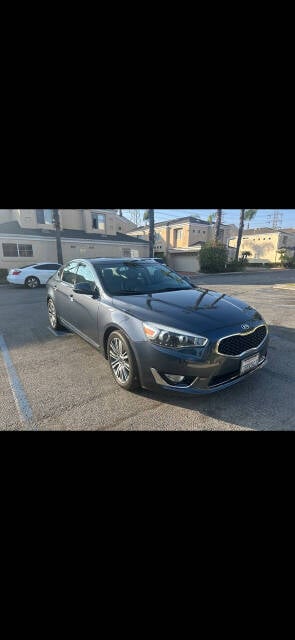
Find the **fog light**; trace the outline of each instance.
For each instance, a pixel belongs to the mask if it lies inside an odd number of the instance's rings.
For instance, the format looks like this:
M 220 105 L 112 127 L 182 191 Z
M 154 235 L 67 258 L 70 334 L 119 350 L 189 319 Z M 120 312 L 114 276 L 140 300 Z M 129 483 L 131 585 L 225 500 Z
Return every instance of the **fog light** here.
M 171 382 L 176 384 L 179 383 L 183 382 L 183 381 L 185 378 L 185 376 L 181 376 L 166 374 L 164 374 L 167 379 Z

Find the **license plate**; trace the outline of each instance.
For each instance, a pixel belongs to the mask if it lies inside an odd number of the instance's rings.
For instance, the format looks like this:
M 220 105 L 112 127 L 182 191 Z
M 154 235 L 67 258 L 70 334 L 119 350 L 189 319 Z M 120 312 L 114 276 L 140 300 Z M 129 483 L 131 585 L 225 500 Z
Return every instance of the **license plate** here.
M 260 359 L 260 355 L 258 354 L 256 355 L 246 359 L 241 362 L 241 367 L 240 374 L 242 375 L 257 367 L 259 363 Z

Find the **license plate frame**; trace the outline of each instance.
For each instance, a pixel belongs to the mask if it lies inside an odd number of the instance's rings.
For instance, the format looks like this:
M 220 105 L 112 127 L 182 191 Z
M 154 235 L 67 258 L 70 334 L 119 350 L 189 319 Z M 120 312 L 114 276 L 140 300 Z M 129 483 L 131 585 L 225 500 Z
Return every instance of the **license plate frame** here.
M 260 353 L 255 355 L 247 358 L 243 360 L 242 359 L 240 370 L 240 375 L 244 375 L 249 372 L 255 369 L 256 369 L 259 364 L 260 360 Z

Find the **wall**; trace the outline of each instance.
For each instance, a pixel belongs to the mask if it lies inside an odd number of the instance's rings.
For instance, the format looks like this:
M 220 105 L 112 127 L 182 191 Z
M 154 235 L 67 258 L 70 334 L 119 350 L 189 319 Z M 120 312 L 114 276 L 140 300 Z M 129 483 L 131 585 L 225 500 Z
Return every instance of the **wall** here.
M 12 210 L 8 209 L 0 209 L 0 224 L 3 223 L 10 222 L 16 218 L 14 216 L 13 218 Z
M 278 257 L 277 253 L 278 245 L 278 240 L 279 234 L 277 233 L 264 232 L 253 235 L 249 235 L 245 234 L 242 239 L 241 247 L 239 256 L 241 256 L 244 251 L 249 251 L 252 255 L 248 257 L 249 263 L 262 262 L 278 262 Z M 237 243 L 237 237 L 229 244 L 236 247 Z
M 86 233 L 95 233 L 100 234 L 104 233 L 108 235 L 116 235 L 117 232 L 122 233 L 126 233 L 134 228 L 134 225 L 131 221 L 127 220 L 123 217 L 118 216 L 116 213 L 112 213 L 112 210 L 98 210 L 84 210 L 84 229 Z M 106 222 L 105 230 L 97 230 L 92 228 L 92 213 L 102 214 L 105 215 L 105 224 Z
M 29 265 L 38 262 L 57 261 L 56 242 L 54 238 L 39 239 L 32 236 L 6 236 L 2 235 L 0 238 L 0 268 L 9 269 L 13 267 Z M 63 240 L 62 245 L 64 262 L 74 258 L 85 257 L 83 258 L 108 257 L 115 257 L 120 258 L 124 257 L 122 249 L 131 250 L 131 257 L 148 257 L 149 253 L 148 246 L 134 243 L 103 242 L 78 241 L 73 239 L 71 240 Z M 2 243 L 17 243 L 24 245 L 32 245 L 33 251 L 33 257 L 3 257 Z

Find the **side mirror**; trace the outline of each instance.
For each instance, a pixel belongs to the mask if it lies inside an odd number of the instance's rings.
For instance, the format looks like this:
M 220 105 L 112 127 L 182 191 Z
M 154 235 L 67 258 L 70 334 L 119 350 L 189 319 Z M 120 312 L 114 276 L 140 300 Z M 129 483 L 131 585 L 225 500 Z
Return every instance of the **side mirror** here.
M 81 283 L 77 283 L 74 287 L 74 292 L 78 294 L 96 296 L 96 292 L 97 290 L 92 287 L 89 282 L 85 282 Z

